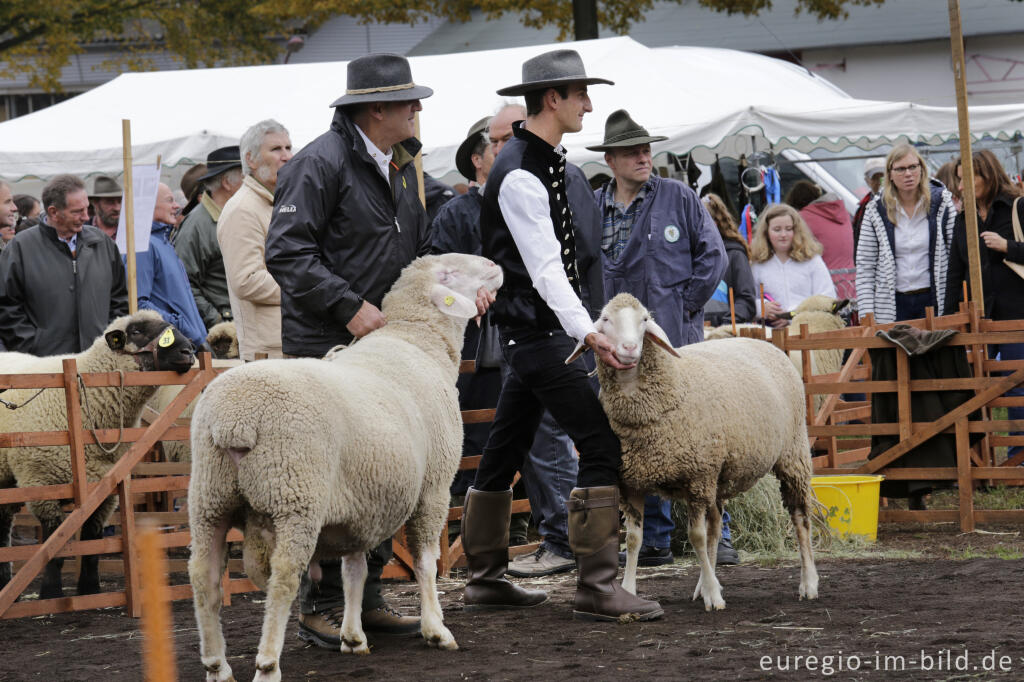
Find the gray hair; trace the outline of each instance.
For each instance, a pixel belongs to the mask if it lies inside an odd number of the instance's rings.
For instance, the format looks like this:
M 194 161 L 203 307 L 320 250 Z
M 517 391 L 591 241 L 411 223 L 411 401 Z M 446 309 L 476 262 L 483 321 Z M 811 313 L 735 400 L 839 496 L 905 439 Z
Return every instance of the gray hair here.
M 514 99 L 508 99 L 503 101 L 501 105 L 495 110 L 495 115 L 496 115 L 509 108 L 515 108 L 521 111 L 524 118 L 527 116 L 527 107 L 521 102 Z
M 236 185 L 240 184 L 244 178 L 242 168 L 235 167 L 223 172 L 204 182 L 204 189 L 208 192 L 213 193 L 220 184 L 223 179 L 228 179 L 231 184 Z
M 255 124 L 244 132 L 240 140 L 240 151 L 244 173 L 249 176 L 253 171 L 246 160 L 248 154 L 254 160 L 258 159 L 261 145 L 266 135 L 276 133 L 289 134 L 287 129 L 280 123 L 273 119 L 266 119 Z
M 70 174 L 61 174 L 54 177 L 44 188 L 41 195 L 42 203 L 44 212 L 48 207 L 52 206 L 59 210 L 64 210 L 67 206 L 67 196 L 71 193 L 79 191 L 84 191 L 86 188 L 85 183 L 77 176 Z

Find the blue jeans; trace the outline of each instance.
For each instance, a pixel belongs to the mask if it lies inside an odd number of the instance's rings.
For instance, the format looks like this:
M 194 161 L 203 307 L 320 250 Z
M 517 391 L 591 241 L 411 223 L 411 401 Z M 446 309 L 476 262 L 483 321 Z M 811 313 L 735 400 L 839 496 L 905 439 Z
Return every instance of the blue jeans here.
M 578 462 L 574 454 L 572 441 L 558 425 L 549 412 L 545 411 L 535 435 L 532 446 L 521 471 L 530 502 L 532 515 L 539 532 L 544 539 L 541 546 L 554 554 L 567 558 L 572 558 L 567 535 L 567 509 L 564 501 L 569 497 L 578 475 Z
M 997 358 L 1003 361 L 1020 360 L 1024 359 L 1024 344 L 1018 343 L 1014 344 L 998 344 L 989 346 L 989 358 Z M 1024 419 L 1024 407 L 1011 407 L 1007 407 L 1008 411 L 1007 418 L 1012 420 L 1019 419 Z M 1024 385 L 1020 385 L 1011 389 L 1004 394 L 1005 397 L 1024 397 Z M 1010 446 L 1007 455 L 1011 458 L 1021 452 L 1024 447 L 1020 446 Z M 1024 432 L 1016 431 L 1009 434 L 1015 436 L 1024 435 Z M 1010 371 L 998 373 L 1003 376 L 1013 373 Z
M 931 291 L 925 291 L 920 293 L 906 294 L 897 292 L 895 295 L 896 313 L 896 321 L 925 318 L 925 308 L 929 306 L 931 302 Z
M 671 546 L 671 534 L 675 527 L 671 517 L 671 502 L 654 495 L 649 495 L 645 497 L 643 535 L 643 545 L 661 548 L 667 548 Z M 732 540 L 728 524 L 731 519 L 727 511 L 724 511 L 722 521 L 722 539 Z

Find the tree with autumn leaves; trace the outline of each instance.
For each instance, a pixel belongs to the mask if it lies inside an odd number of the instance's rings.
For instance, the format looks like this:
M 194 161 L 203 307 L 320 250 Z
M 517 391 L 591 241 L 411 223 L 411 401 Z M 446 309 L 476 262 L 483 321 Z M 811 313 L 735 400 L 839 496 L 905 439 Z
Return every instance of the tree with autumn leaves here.
M 334 15 L 352 15 L 367 21 L 411 23 L 437 17 L 458 21 L 469 19 L 472 10 L 480 10 L 489 18 L 518 12 L 524 25 L 537 28 L 553 24 L 560 29 L 560 39 L 594 35 L 598 26 L 611 33 L 623 34 L 653 6 L 654 0 L 417 0 L 200 0 L 1 0 L 0 9 L 0 78 L 22 72 L 30 75 L 33 84 L 57 91 L 61 68 L 92 43 L 115 43 L 121 47 L 121 67 L 136 70 L 149 68 L 148 55 L 164 50 L 189 67 L 271 63 L 281 56 L 284 39 L 296 32 L 309 32 Z M 884 0 L 798 0 L 797 11 L 805 11 L 824 19 L 842 17 L 850 5 L 882 4 Z M 771 9 L 771 0 L 698 0 L 701 5 L 719 11 L 752 15 Z M 582 19 L 590 27 L 581 34 L 577 28 Z

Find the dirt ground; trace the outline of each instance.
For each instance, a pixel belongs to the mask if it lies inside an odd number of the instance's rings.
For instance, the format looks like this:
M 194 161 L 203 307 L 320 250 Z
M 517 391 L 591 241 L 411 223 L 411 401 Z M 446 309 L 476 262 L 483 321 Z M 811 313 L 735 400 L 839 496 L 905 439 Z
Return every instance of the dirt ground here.
M 578 680 L 631 679 L 675 680 L 691 678 L 732 680 L 897 679 L 958 680 L 1024 679 L 1024 561 L 1024 541 L 1014 528 L 991 528 L 999 534 L 962 534 L 948 526 L 883 528 L 876 548 L 857 559 L 819 556 L 820 598 L 812 603 L 796 599 L 799 571 L 796 561 L 751 562 L 718 570 L 728 607 L 723 612 L 705 613 L 700 603 L 690 601 L 698 571 L 686 557 L 667 568 L 640 569 L 640 592 L 660 600 L 666 615 L 656 622 L 624 625 L 575 621 L 570 617 L 574 574 L 528 582 L 549 589 L 551 600 L 528 612 L 467 613 L 461 608 L 462 581 L 440 581 L 446 621 L 461 647 L 455 653 L 430 650 L 419 637 L 371 637 L 372 655 L 352 657 L 303 645 L 295 636 L 295 620 L 290 624 L 281 662 L 285 680 L 394 679 Z M 0 670 L 0 680 L 142 680 L 139 623 L 116 609 L 0 622 L 0 638 L 5 654 Z M 262 619 L 263 594 L 238 595 L 222 613 L 230 660 L 239 681 L 251 679 Z M 175 646 L 180 680 L 203 680 L 190 601 L 173 604 Z M 419 600 L 411 583 L 389 584 L 389 599 L 408 613 L 415 613 Z

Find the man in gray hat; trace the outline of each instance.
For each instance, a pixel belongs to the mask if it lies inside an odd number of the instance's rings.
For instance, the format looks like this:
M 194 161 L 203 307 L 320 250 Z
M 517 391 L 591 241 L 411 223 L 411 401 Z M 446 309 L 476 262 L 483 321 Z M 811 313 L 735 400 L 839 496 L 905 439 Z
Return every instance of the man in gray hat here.
M 173 240 L 175 251 L 185 267 L 196 304 L 205 325 L 208 329 L 223 321 L 231 320 L 232 316 L 225 269 L 216 233 L 222 209 L 242 185 L 243 179 L 241 155 L 238 144 L 214 150 L 208 154 L 206 163 L 207 171 L 197 179 L 196 192 L 193 196 L 194 206 L 174 233 Z
M 628 593 L 616 582 L 618 546 L 618 482 L 622 449 L 592 388 L 583 361 L 564 364 L 579 342 L 594 350 L 602 362 L 621 369 L 629 368 L 615 359 L 612 343 L 595 329 L 592 316 L 598 313 L 604 301 L 599 242 L 584 229 L 578 229 L 568 196 L 573 187 L 568 178 L 583 172 L 566 163 L 562 135 L 581 130 L 583 116 L 592 110 L 587 85 L 611 81 L 587 76 L 578 52 L 558 49 L 528 60 L 522 67 L 522 83 L 498 91 L 498 95 L 526 95 L 527 120 L 514 126 L 513 137 L 497 156 L 486 185 L 481 215 L 483 254 L 502 266 L 507 280 L 491 310 L 501 333 L 503 356 L 509 368 L 486 447 L 465 503 L 463 538 L 469 571 L 463 600 L 469 607 L 530 607 L 547 600 L 544 592 L 524 589 L 505 579 L 511 482 L 523 463 L 545 408 L 566 431 L 581 452 L 577 484 L 567 501 L 570 546 L 576 558 L 578 578 L 573 612 L 579 617 L 615 621 L 624 618 L 647 621 L 664 613 L 659 604 Z
M 122 188 L 114 179 L 106 175 L 98 175 L 93 181 L 92 189 L 88 197 L 93 213 L 93 219 L 92 224 L 113 239 L 115 240 L 122 206 Z
M 266 241 L 266 265 L 281 289 L 282 351 L 289 356 L 320 357 L 337 344 L 348 344 L 387 323 L 378 306 L 404 267 L 418 256 L 428 253 L 430 244 L 427 216 L 418 196 L 414 157 L 422 145 L 414 136 L 416 113 L 432 89 L 414 84 L 408 60 L 396 54 L 371 54 L 351 61 L 347 68 L 347 92 L 330 105 L 336 110 L 329 130 L 307 145 L 279 170 L 272 215 Z M 300 638 L 316 645 L 338 650 L 344 602 L 339 562 L 322 563 L 322 580 L 313 584 L 304 573 L 300 593 Z M 392 555 L 390 538 L 368 554 L 368 576 L 364 587 L 362 622 L 368 632 L 405 633 L 419 630 L 419 619 L 400 615 L 381 596 L 381 572 Z
M 715 290 L 725 270 L 726 260 L 724 245 L 717 227 L 694 191 L 682 182 L 653 175 L 651 143 L 667 140 L 662 136 L 652 136 L 622 109 L 608 116 L 603 144 L 587 147 L 593 151 L 601 151 L 614 177 L 595 193 L 603 218 L 602 248 L 606 289 L 610 297 L 624 292 L 632 294 L 650 311 L 675 348 L 703 340 L 703 308 Z M 649 566 L 673 563 L 670 541 L 673 528 L 670 502 L 650 494 L 645 501 L 643 545 L 640 554 L 640 564 Z M 739 562 L 725 526 L 718 553 L 718 564 Z

